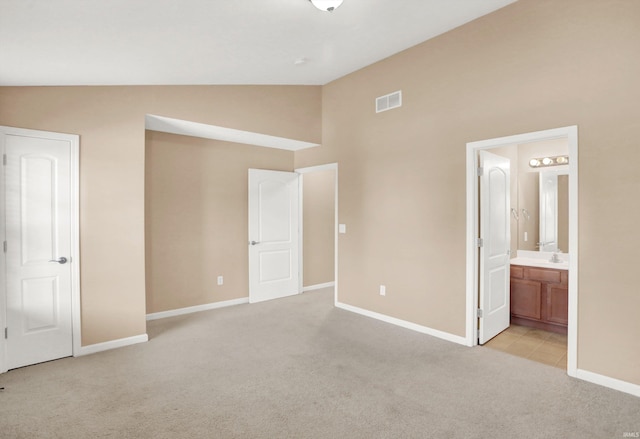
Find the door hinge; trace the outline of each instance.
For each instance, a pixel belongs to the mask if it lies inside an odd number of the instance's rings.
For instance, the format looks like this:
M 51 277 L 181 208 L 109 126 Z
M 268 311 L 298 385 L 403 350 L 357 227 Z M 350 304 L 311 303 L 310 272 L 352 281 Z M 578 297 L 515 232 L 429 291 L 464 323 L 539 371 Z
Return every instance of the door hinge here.
M 482 318 L 483 316 L 483 310 L 479 308 L 478 310 L 477 308 L 477 316 L 478 318 Z
M 5 327 L 4 332 L 4 338 L 7 339 L 8 339 L 8 327 Z
M 5 154 L 3 154 L 3 165 L 7 166 L 6 165 L 7 163 L 7 155 Z
M 483 238 L 477 238 L 476 243 L 478 248 L 479 247 L 483 247 Z
M 482 167 L 478 167 L 477 170 L 477 176 L 479 177 L 483 176 L 484 168 Z
M 7 251 L 7 241 L 4 241 L 3 244 L 3 250 L 5 254 Z

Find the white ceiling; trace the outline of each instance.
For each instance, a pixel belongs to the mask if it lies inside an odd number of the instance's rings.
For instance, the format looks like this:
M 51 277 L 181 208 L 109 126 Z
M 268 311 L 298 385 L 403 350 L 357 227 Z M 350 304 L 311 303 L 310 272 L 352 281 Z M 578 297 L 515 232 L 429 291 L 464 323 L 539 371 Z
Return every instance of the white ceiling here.
M 511 3 L 516 0 L 345 0 L 342 6 L 331 13 L 318 11 L 306 0 L 0 0 L 0 85 L 130 85 L 153 84 L 299 84 L 322 85 Z M 293 64 L 300 57 L 309 60 L 301 65 Z

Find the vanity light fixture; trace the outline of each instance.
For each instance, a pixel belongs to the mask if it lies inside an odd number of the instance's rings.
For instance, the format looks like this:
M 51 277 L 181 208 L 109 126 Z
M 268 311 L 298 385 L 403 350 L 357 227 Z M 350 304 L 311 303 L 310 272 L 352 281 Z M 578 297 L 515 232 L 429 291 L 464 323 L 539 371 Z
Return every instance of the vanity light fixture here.
M 332 12 L 342 4 L 344 0 L 309 0 L 316 8 L 322 11 L 328 12 Z
M 568 164 L 569 160 L 568 161 L 568 156 L 564 155 L 565 156 L 558 156 L 538 158 L 534 158 L 529 161 L 529 166 L 533 168 L 553 166 L 564 165 Z

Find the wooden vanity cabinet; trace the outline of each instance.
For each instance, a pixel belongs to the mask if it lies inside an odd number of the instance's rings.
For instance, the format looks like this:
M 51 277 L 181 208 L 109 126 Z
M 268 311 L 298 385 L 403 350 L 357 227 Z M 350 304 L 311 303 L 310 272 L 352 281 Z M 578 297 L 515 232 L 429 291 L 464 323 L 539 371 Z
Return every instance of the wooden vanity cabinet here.
M 554 269 L 512 265 L 511 270 L 511 322 L 515 324 L 567 334 L 568 312 L 568 271 Z

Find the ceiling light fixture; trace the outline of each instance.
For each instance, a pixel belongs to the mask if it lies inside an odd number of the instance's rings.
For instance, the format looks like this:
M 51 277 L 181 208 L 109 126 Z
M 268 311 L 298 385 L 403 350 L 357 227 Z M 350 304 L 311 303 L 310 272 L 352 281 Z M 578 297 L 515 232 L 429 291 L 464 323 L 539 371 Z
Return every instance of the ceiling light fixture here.
M 569 160 L 569 156 L 563 155 L 565 156 L 559 156 L 539 158 L 532 158 L 529 162 L 529 166 L 534 168 L 543 167 L 553 166 L 564 165 L 568 164 Z
M 308 0 L 318 9 L 327 12 L 331 12 L 340 6 L 343 2 L 343 0 Z

